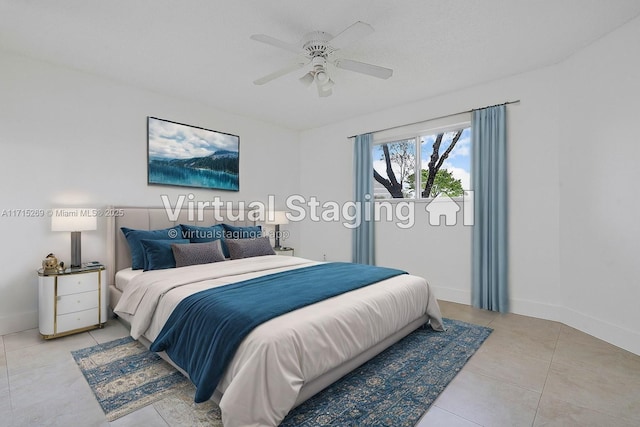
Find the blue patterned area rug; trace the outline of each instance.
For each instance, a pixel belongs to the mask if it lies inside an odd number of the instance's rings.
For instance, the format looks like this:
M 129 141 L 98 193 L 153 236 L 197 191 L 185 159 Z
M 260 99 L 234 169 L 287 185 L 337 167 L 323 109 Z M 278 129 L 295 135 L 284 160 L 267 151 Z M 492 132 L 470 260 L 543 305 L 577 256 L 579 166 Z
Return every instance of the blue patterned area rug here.
M 107 421 L 112 421 L 147 405 L 160 400 L 174 393 L 187 392 L 194 390 L 190 381 L 172 366 L 155 353 L 149 351 L 140 343 L 129 337 L 119 339 L 91 347 L 71 352 L 107 417 Z
M 286 417 L 281 426 L 317 427 L 322 426 L 414 426 L 435 400 L 490 334 L 492 329 L 455 320 L 443 319 L 447 332 L 437 332 L 428 327 L 420 328 L 296 408 Z
M 408 336 L 293 410 L 280 425 L 289 427 L 350 426 L 414 426 L 435 400 L 490 334 L 492 329 L 450 319 L 444 319 L 447 332 L 435 332 L 430 327 L 420 328 Z M 206 425 L 221 426 L 219 409 L 211 402 L 193 404 L 195 389 L 182 375 L 158 356 L 130 338 L 122 339 L 72 353 L 110 421 L 152 403 L 164 418 L 170 418 L 183 425 Z

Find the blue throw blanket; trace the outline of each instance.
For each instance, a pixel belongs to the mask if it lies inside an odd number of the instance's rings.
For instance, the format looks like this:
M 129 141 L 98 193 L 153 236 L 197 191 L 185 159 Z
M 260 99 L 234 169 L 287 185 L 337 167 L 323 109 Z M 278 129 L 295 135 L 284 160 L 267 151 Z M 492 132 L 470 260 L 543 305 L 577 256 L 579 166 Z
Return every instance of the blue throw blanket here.
M 165 351 L 175 363 L 186 371 L 196 386 L 195 402 L 203 402 L 211 397 L 227 366 L 241 342 L 255 327 L 275 317 L 322 300 L 402 274 L 407 272 L 394 269 L 347 263 L 326 263 L 282 272 L 202 291 L 189 296 L 179 303 L 170 316 L 159 335 L 149 348 L 156 352 Z

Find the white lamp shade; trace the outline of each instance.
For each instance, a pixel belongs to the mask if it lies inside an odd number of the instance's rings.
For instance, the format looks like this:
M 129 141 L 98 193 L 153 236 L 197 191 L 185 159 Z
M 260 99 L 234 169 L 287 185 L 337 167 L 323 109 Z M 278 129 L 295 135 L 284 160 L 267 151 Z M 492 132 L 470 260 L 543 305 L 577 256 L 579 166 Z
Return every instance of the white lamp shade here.
M 268 213 L 267 216 L 266 224 L 275 225 L 279 225 L 286 224 L 290 223 L 286 215 L 288 213 L 285 211 L 275 211 L 272 216 Z M 270 219 L 271 216 L 273 219 Z
M 64 231 L 71 232 L 97 230 L 97 217 L 93 213 L 94 209 L 82 208 L 59 208 L 53 210 L 51 226 L 51 231 Z

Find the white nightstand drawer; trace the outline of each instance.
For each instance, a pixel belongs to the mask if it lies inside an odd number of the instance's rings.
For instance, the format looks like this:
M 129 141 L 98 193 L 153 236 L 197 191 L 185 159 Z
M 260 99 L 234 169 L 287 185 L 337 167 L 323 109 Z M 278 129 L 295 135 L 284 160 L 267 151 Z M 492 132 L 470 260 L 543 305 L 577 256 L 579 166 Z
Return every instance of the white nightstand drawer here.
M 65 295 L 96 290 L 98 289 L 98 276 L 99 272 L 90 272 L 92 273 L 78 274 L 73 274 L 57 277 L 57 295 Z
M 91 309 L 57 316 L 57 322 L 56 333 L 61 333 L 67 331 L 85 327 L 99 323 L 98 314 L 98 307 L 93 309 Z
M 84 292 L 75 294 L 58 296 L 57 303 L 57 314 L 59 315 L 81 311 L 99 307 L 98 306 L 98 291 Z

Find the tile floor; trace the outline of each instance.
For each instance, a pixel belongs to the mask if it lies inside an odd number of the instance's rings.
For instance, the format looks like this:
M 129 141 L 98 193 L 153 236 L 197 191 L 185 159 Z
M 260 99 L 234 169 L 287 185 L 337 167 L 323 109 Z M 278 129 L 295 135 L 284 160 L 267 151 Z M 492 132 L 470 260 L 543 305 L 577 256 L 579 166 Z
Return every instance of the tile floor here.
M 418 427 L 435 426 L 453 427 L 460 426 L 596 426 L 619 427 L 640 425 L 640 357 L 620 349 L 567 326 L 554 322 L 510 314 L 502 315 L 448 302 L 440 302 L 444 316 L 494 328 L 493 333 L 441 395 L 419 423 Z M 110 423 L 106 421 L 102 411 L 71 356 L 69 351 L 108 341 L 127 335 L 126 328 L 114 319 L 103 329 L 44 342 L 35 329 L 0 337 L 0 426 L 114 426 L 183 426 L 182 421 L 162 418 L 152 405 Z

